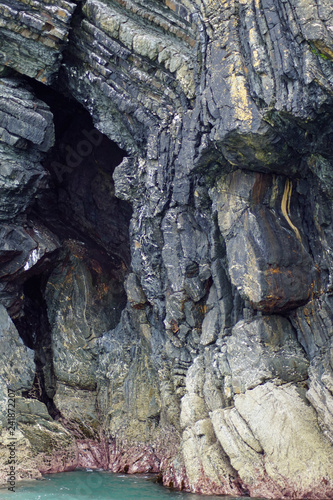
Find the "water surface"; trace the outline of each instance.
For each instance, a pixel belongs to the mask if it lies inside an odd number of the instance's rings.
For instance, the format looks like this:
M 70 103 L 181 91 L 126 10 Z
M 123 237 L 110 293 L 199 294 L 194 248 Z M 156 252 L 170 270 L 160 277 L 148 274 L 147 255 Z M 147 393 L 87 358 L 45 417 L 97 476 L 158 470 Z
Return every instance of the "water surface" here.
M 199 495 L 173 491 L 162 486 L 154 482 L 154 476 L 148 475 L 131 475 L 115 474 L 105 471 L 96 471 L 79 470 L 71 472 L 46 475 L 42 480 L 17 483 L 15 492 L 8 491 L 7 489 L 0 489 L 0 500 L 96 500 L 216 500 L 244 500 L 244 497 L 214 496 Z

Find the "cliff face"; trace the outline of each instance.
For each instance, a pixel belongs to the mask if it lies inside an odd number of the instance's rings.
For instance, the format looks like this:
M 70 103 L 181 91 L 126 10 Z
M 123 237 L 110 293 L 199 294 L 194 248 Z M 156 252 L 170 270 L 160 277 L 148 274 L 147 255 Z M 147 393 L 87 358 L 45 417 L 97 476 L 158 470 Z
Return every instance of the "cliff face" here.
M 194 0 L 85 0 L 76 4 L 62 0 L 1 0 L 0 5 L 0 299 L 0 330 L 1 464 L 8 460 L 7 389 L 16 390 L 17 477 L 37 477 L 41 472 L 69 470 L 78 466 L 103 467 L 113 471 L 161 473 L 163 484 L 194 492 L 286 498 L 333 498 L 333 113 L 333 14 L 330 0 Z M 6 482 L 6 471 L 1 466 L 0 479 Z

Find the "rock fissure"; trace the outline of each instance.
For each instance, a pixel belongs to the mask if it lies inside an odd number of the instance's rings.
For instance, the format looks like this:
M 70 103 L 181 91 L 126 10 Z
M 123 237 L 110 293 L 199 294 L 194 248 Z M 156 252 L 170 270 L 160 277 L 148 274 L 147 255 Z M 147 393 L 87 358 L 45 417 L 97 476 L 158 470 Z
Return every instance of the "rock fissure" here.
M 53 397 L 55 392 L 55 380 L 51 347 L 51 329 L 47 315 L 47 307 L 43 295 L 43 276 L 36 276 L 30 278 L 24 283 L 23 290 L 24 297 L 23 302 L 23 315 L 15 320 L 15 325 L 25 345 L 36 353 L 34 358 L 36 369 L 34 381 L 30 390 L 22 393 L 24 397 L 36 399 L 45 404 L 49 413 L 52 418 L 57 419 L 60 415 L 53 401 Z

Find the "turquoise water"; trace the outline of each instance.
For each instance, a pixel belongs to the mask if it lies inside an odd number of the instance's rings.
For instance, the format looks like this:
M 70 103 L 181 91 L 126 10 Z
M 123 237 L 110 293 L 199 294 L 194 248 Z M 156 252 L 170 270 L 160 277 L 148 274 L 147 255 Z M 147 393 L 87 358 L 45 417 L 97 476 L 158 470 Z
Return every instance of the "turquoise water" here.
M 0 500 L 79 500 L 164 500 L 227 500 L 232 498 L 230 497 L 198 495 L 172 491 L 153 482 L 152 476 L 146 475 L 130 475 L 114 474 L 103 471 L 72 471 L 74 472 L 61 473 L 44 476 L 44 480 L 17 483 L 15 493 L 4 489 L 0 489 Z M 236 500 L 234 496 L 232 500 Z

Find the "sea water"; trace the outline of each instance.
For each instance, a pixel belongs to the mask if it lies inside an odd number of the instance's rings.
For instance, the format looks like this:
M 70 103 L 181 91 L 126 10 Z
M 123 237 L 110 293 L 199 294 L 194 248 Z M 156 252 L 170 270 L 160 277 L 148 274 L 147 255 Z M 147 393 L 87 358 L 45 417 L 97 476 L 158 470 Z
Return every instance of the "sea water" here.
M 163 487 L 154 481 L 154 476 L 150 475 L 131 475 L 115 474 L 104 471 L 77 470 L 72 472 L 45 475 L 42 480 L 23 482 L 17 482 L 15 492 L 8 491 L 7 489 L 0 489 L 0 500 L 97 500 L 218 500 L 236 500 L 236 497 L 198 495 L 174 491 Z M 244 500 L 244 496 L 239 499 Z

